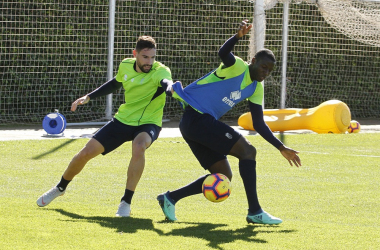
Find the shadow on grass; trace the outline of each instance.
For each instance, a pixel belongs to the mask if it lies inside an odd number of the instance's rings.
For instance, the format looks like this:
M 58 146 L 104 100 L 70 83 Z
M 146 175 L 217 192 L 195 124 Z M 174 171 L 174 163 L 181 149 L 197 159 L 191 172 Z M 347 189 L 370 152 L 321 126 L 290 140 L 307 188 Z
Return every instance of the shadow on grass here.
M 279 226 L 273 225 L 250 225 L 234 230 L 223 229 L 223 227 L 227 227 L 227 224 L 197 223 L 191 222 L 173 222 L 161 221 L 156 223 L 171 223 L 183 225 L 183 228 L 178 228 L 166 233 L 161 230 L 154 227 L 154 223 L 151 219 L 147 219 L 128 217 L 129 218 L 111 217 L 101 217 L 97 216 L 93 217 L 89 216 L 89 217 L 71 213 L 61 209 L 51 209 L 66 216 L 70 217 L 72 222 L 79 220 L 91 223 L 96 223 L 104 227 L 115 229 L 119 233 L 135 233 L 139 230 L 149 230 L 155 232 L 161 236 L 176 236 L 202 239 L 208 242 L 206 246 L 216 249 L 223 249 L 220 245 L 233 242 L 237 240 L 258 243 L 267 243 L 267 241 L 258 238 L 260 233 L 265 234 L 271 233 L 278 234 L 288 234 L 296 231 L 294 230 L 281 230 Z
M 70 217 L 72 222 L 76 222 L 78 220 L 85 221 L 89 223 L 96 223 L 103 227 L 111 228 L 116 230 L 116 232 L 121 233 L 135 233 L 139 230 L 150 230 L 155 232 L 159 234 L 159 235 L 163 235 L 163 231 L 158 229 L 154 228 L 153 221 L 150 219 L 146 219 L 129 217 L 125 218 L 121 217 L 110 217 L 92 216 L 94 217 L 88 216 L 84 216 L 73 213 L 68 212 L 62 209 L 50 209 L 60 213 L 65 216 Z
M 271 233 L 279 234 L 280 233 L 291 233 L 296 230 L 279 230 L 279 227 L 274 225 L 248 225 L 244 227 L 234 230 L 223 229 L 218 227 L 224 227 L 228 225 L 224 224 L 198 223 L 194 223 L 178 222 L 181 224 L 190 224 L 190 227 L 174 229 L 170 232 L 164 235 L 178 236 L 203 239 L 208 242 L 207 246 L 216 249 L 223 249 L 220 245 L 233 242 L 239 240 L 248 242 L 261 243 L 267 243 L 267 241 L 258 238 L 260 233 L 266 234 Z
M 70 139 L 72 140 L 67 141 L 56 147 L 46 152 L 36 156 L 32 157 L 33 160 L 37 160 L 45 156 L 55 152 L 56 151 L 62 148 L 75 141 L 75 139 Z

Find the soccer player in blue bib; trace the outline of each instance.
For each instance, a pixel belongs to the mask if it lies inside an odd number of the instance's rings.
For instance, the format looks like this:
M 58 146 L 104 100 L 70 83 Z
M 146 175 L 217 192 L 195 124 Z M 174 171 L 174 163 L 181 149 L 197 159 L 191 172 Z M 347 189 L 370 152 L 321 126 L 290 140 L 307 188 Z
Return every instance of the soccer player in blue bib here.
M 259 50 L 249 65 L 240 58 L 235 56 L 231 52 L 235 44 L 251 29 L 253 25 L 247 25 L 248 20 L 243 20 L 236 34 L 225 42 L 218 52 L 222 62 L 218 68 L 184 88 L 180 82 L 172 84 L 172 96 L 180 101 L 185 109 L 184 113 L 179 125 L 183 137 L 200 163 L 202 167 L 212 173 L 221 173 L 232 179 L 232 171 L 225 155 L 231 155 L 239 159 L 239 170 L 245 189 L 249 205 L 247 219 L 248 223 L 273 224 L 280 224 L 282 220 L 271 215 L 262 209 L 259 203 L 256 188 L 256 149 L 238 132 L 229 126 L 218 120 L 225 113 L 241 101 L 247 99 L 252 116 L 253 124 L 256 131 L 266 140 L 279 150 L 282 155 L 288 160 L 291 165 L 301 166 L 301 162 L 297 151 L 287 147 L 275 137 L 264 121 L 262 104 L 263 98 L 263 87 L 261 82 L 270 74 L 275 65 L 275 57 L 271 51 L 267 49 Z M 208 175 L 204 175 L 193 182 L 174 191 L 169 191 L 156 197 L 167 219 L 173 221 L 177 220 L 175 214 L 175 205 L 180 199 L 193 195 L 202 193 L 202 183 Z
M 76 175 L 80 173 L 88 161 L 100 154 L 105 155 L 117 148 L 125 142 L 132 141 L 132 156 L 128 167 L 126 188 L 124 195 L 121 200 L 116 216 L 125 217 L 130 216 L 130 206 L 133 195 L 144 169 L 145 163 L 145 150 L 158 138 L 162 125 L 163 110 L 166 99 L 165 91 L 173 84 L 170 69 L 156 60 L 155 62 L 156 50 L 156 42 L 151 36 L 142 36 L 138 38 L 135 49 L 133 51 L 134 58 L 126 58 L 120 63 L 116 77 L 107 82 L 92 92 L 78 99 L 72 103 L 71 111 L 75 111 L 78 105 L 83 105 L 87 103 L 92 99 L 112 93 L 120 88 L 124 88 L 125 102 L 120 106 L 118 111 L 112 120 L 101 128 L 85 146 L 80 152 L 75 155 L 63 174 L 60 182 L 54 187 L 38 198 L 37 205 L 43 207 L 47 205 L 59 196 L 64 194 L 69 183 Z

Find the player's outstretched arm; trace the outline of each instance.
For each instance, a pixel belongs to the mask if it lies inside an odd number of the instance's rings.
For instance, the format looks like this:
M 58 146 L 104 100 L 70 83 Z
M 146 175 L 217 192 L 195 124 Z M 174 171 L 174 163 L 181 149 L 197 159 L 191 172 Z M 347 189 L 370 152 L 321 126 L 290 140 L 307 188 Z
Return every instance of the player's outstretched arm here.
M 287 159 L 291 166 L 293 166 L 293 162 L 294 163 L 296 167 L 302 166 L 301 163 L 301 161 L 298 155 L 297 155 L 299 152 L 285 146 L 285 145 L 281 145 L 279 149 L 282 155 Z
M 91 100 L 89 99 L 94 99 L 98 97 L 107 95 L 112 93 L 116 90 L 122 87 L 122 82 L 117 82 L 116 77 L 114 78 L 109 80 L 98 88 L 86 95 L 77 99 L 77 100 L 72 103 L 71 111 L 75 111 L 76 110 L 78 105 L 83 105 L 89 102 Z
M 79 98 L 72 103 L 71 110 L 72 111 L 74 112 L 77 108 L 78 105 L 83 105 L 89 102 L 90 101 L 90 97 L 87 95 L 84 96 Z

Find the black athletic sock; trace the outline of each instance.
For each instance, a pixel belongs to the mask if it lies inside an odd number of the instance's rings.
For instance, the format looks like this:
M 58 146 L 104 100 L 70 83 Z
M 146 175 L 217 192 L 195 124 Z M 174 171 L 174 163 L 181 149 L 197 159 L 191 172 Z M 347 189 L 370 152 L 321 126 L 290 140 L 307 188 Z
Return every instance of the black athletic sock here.
M 193 182 L 183 187 L 169 193 L 170 198 L 176 203 L 177 202 L 181 199 L 186 197 L 189 196 L 197 194 L 202 193 L 202 185 L 205 179 L 209 174 L 206 175 L 199 178 Z
M 256 187 L 256 161 L 252 160 L 240 160 L 239 163 L 239 170 L 245 189 L 249 207 L 249 213 L 254 214 L 258 213 L 262 211 L 258 199 Z
M 129 189 L 125 189 L 125 193 L 123 197 L 122 196 L 121 201 L 124 201 L 128 203 L 129 204 L 131 204 L 131 201 L 134 194 L 134 191 L 128 190 Z
M 72 181 L 70 180 L 65 180 L 63 177 L 62 175 L 61 180 L 57 185 L 58 189 L 62 192 L 66 190 L 65 189 L 67 188 L 67 185 Z

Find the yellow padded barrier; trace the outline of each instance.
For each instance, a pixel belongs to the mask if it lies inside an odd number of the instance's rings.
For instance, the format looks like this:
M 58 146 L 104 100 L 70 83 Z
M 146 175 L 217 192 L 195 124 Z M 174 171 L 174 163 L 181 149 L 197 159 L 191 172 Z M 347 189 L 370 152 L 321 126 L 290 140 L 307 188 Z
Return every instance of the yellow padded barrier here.
M 349 108 L 344 102 L 337 100 L 329 100 L 316 107 L 308 109 L 276 109 L 264 110 L 264 119 L 266 123 L 272 131 L 282 131 L 306 129 L 322 134 L 327 133 L 345 133 L 347 130 L 351 120 L 351 114 Z M 238 125 L 247 130 L 254 130 L 250 111 L 240 116 L 238 120 Z

